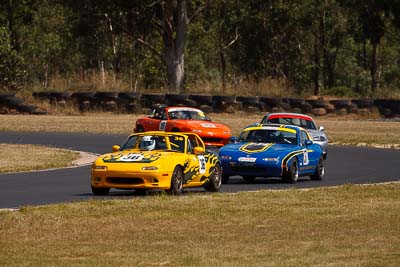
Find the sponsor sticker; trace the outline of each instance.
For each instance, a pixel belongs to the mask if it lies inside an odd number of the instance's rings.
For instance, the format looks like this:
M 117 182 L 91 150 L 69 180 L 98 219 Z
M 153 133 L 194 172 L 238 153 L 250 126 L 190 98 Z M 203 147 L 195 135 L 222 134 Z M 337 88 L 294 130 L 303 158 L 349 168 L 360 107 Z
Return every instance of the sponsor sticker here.
M 238 160 L 240 162 L 255 162 L 256 160 L 256 158 L 246 157 L 239 157 Z
M 201 126 L 207 128 L 216 128 L 216 125 L 211 123 L 201 123 Z

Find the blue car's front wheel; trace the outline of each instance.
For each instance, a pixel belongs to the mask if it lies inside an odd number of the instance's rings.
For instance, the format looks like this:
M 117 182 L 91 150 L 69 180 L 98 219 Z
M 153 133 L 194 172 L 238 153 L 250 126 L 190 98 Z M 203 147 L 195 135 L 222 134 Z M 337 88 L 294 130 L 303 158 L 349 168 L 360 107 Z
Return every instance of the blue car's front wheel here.
M 284 173 L 283 177 L 286 182 L 292 183 L 296 183 L 298 179 L 299 175 L 298 168 L 298 162 L 296 158 L 294 158 L 290 163 L 290 164 L 287 169 L 288 170 Z

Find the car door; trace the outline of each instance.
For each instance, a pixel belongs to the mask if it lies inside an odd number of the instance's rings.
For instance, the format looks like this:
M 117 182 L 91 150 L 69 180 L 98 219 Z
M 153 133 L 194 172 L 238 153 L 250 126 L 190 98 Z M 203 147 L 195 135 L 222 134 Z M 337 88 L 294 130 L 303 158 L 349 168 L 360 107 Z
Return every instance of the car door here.
M 204 155 L 196 155 L 194 152 L 194 147 L 198 146 L 197 141 L 193 139 L 188 138 L 186 142 L 186 151 L 188 159 L 187 164 L 187 165 L 184 171 L 185 181 L 193 185 L 202 183 L 202 179 L 203 175 L 207 172 L 207 164 Z
M 165 131 L 166 121 L 166 112 L 164 108 L 158 108 L 160 109 L 156 109 L 152 117 L 148 118 L 145 125 L 144 126 L 145 131 L 159 131 L 157 130 Z
M 309 138 L 309 134 L 304 130 L 301 130 L 301 135 L 300 139 L 301 145 L 303 152 L 302 162 L 302 166 L 300 166 L 300 169 L 305 171 L 314 170 L 318 162 L 319 158 L 318 159 L 319 152 L 314 148 L 314 144 L 306 146 L 306 141 L 313 141 Z

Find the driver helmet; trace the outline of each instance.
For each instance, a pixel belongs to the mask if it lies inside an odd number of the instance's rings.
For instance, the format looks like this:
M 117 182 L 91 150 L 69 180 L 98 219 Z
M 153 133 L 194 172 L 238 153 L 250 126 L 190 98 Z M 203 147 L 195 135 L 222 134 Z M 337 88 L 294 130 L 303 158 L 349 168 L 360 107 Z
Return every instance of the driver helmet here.
M 152 136 L 143 136 L 142 140 L 141 141 L 141 147 L 142 149 L 153 150 L 155 147 L 155 142 L 156 144 L 154 137 Z

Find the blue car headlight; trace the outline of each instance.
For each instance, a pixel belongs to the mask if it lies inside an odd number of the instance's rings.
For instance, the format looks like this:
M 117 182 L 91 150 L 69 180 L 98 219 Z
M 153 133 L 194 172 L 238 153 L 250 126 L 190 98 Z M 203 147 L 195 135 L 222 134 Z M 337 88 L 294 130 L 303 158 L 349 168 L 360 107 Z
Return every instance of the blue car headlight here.
M 312 139 L 315 141 L 324 141 L 327 139 L 323 136 L 317 136 Z
M 223 155 L 222 157 L 221 155 L 221 160 L 231 160 L 232 158 L 232 157 L 227 155 Z
M 279 162 L 279 158 L 277 157 L 275 158 L 263 158 L 263 161 L 272 162 Z

